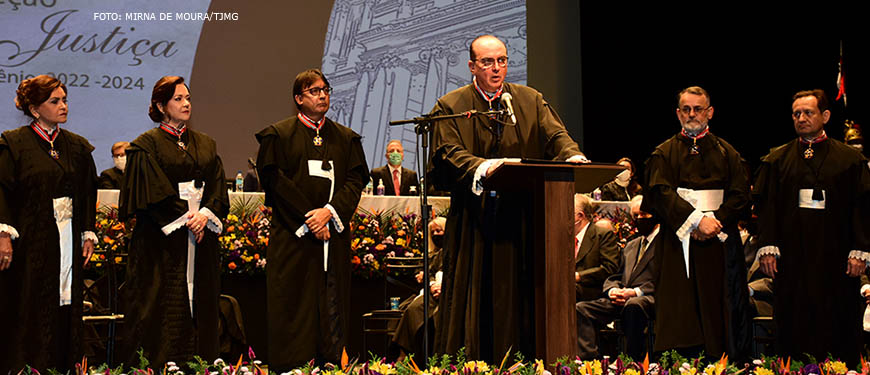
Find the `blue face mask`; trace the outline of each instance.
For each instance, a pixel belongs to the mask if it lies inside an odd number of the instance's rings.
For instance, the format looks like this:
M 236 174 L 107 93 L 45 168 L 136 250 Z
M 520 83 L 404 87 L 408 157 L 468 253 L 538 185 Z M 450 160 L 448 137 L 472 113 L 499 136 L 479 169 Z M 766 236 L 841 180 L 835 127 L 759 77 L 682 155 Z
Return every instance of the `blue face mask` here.
M 402 161 L 402 154 L 398 152 L 391 152 L 393 153 L 389 153 L 388 158 L 389 156 L 389 162 L 392 166 L 397 167 L 401 165 Z

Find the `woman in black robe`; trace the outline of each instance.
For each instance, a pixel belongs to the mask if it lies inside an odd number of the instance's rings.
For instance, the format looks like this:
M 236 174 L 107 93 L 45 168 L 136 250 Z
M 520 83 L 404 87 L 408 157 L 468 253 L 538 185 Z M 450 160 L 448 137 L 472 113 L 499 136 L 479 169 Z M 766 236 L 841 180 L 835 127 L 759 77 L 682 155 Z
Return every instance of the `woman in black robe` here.
M 220 218 L 226 216 L 229 205 L 227 192 L 224 186 L 224 170 L 213 139 L 186 126 L 191 110 L 189 90 L 181 77 L 165 76 L 154 85 L 148 117 L 161 125 L 140 135 L 127 150 L 127 164 L 119 198 L 121 216 L 126 219 L 135 215 L 136 223 L 129 249 L 127 280 L 122 295 L 125 303 L 124 344 L 127 363 L 136 363 L 135 350 L 141 347 L 146 357 L 158 367 L 168 361 L 183 363 L 198 355 L 207 359 L 215 359 L 218 353 L 219 244 L 218 237 L 222 230 Z
M 81 354 L 82 306 L 82 267 L 93 253 L 96 198 L 96 170 L 91 154 L 93 148 L 85 138 L 57 126 L 67 121 L 66 87 L 54 77 L 41 75 L 21 82 L 17 91 L 16 107 L 32 119 L 32 123 L 3 133 L 0 139 L 0 302 L 0 320 L 3 324 L 0 335 L 0 374 L 19 371 L 26 365 L 42 370 L 56 368 L 62 372 L 70 368 Z

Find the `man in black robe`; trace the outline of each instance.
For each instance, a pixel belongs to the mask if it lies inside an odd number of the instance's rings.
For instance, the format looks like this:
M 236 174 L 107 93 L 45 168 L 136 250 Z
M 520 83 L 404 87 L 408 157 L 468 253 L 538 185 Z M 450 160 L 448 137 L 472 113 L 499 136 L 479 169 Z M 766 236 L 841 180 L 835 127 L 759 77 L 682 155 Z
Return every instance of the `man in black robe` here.
M 695 356 L 703 350 L 706 355 L 717 358 L 728 349 L 729 333 L 739 348 L 730 352 L 732 358 L 745 356 L 748 349 L 748 293 L 745 283 L 745 268 L 737 221 L 745 215 L 750 202 L 749 187 L 738 152 L 728 143 L 709 132 L 708 123 L 714 113 L 707 92 L 695 85 L 683 90 L 678 97 L 677 115 L 683 130 L 658 146 L 647 161 L 645 194 L 641 210 L 655 214 L 661 221 L 662 252 L 656 255 L 660 262 L 660 276 L 656 284 L 656 302 L 655 351 L 677 349 L 685 355 Z M 742 306 L 735 313 L 732 306 Z
M 262 186 L 266 194 L 266 204 L 274 209 L 268 253 L 267 282 L 267 309 L 269 329 L 269 356 L 272 366 L 280 370 L 294 368 L 312 359 L 337 363 L 348 339 L 350 302 L 350 231 L 347 227 L 360 199 L 362 189 L 369 177 L 361 142 L 361 137 L 350 129 L 324 117 L 328 110 L 331 88 L 320 70 L 313 69 L 298 74 L 292 88 L 298 115 L 273 124 L 255 135 L 260 143 L 257 165 Z
M 111 150 L 114 166 L 103 171 L 101 173 L 98 179 L 98 189 L 120 189 L 121 183 L 123 179 L 123 174 L 126 167 L 126 148 L 130 146 L 129 142 L 122 141 L 114 143 Z
M 436 318 L 435 352 L 452 354 L 464 346 L 470 359 L 499 360 L 510 347 L 530 357 L 534 355 L 534 299 L 532 195 L 527 193 L 483 191 L 481 182 L 507 157 L 519 157 L 584 162 L 585 158 L 555 112 L 537 91 L 529 87 L 503 82 L 507 69 L 506 45 L 492 35 L 477 37 L 471 44 L 468 66 L 474 78 L 472 83 L 448 93 L 437 101 L 432 114 L 454 114 L 471 110 L 486 111 L 501 109 L 499 97 L 504 93 L 512 94 L 515 122 L 510 116 L 461 118 L 436 124 L 433 131 L 433 159 L 428 180 L 434 180 L 435 189 L 451 191 L 451 208 L 447 221 L 444 256 L 444 277 L 441 300 Z
M 863 271 L 870 256 L 868 197 L 870 193 L 870 176 L 867 161 L 858 151 L 834 139 L 828 139 L 823 128 L 830 117 L 827 98 L 822 90 L 800 91 L 793 97 L 792 117 L 798 138 L 774 149 L 764 157 L 755 183 L 756 207 L 759 218 L 759 259 L 762 271 L 774 279 L 774 316 L 776 328 L 778 354 L 798 358 L 807 353 L 820 360 L 830 354 L 854 366 L 858 361 L 860 322 L 862 300 L 857 293 L 860 285 L 858 277 Z

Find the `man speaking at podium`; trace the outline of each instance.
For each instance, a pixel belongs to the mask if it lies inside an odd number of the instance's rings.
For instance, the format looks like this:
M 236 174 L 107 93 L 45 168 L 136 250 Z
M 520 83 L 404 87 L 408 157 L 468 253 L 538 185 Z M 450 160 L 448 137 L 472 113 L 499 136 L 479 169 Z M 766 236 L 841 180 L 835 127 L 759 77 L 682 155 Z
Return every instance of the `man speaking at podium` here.
M 495 116 L 476 116 L 435 123 L 433 130 L 433 159 L 428 180 L 434 180 L 435 189 L 451 191 L 451 208 L 447 221 L 444 260 L 444 279 L 435 340 L 435 352 L 452 354 L 464 346 L 469 358 L 489 361 L 501 359 L 510 347 L 528 357 L 534 356 L 534 320 L 547 318 L 534 316 L 533 195 L 529 193 L 484 191 L 481 183 L 506 158 L 524 158 L 588 162 L 556 113 L 536 90 L 526 86 L 503 82 L 509 66 L 505 43 L 493 36 L 485 35 L 476 38 L 470 45 L 468 66 L 473 77 L 472 83 L 448 93 L 437 101 L 432 113 L 436 115 L 456 114 L 471 110 L 482 112 L 506 109 L 507 113 Z

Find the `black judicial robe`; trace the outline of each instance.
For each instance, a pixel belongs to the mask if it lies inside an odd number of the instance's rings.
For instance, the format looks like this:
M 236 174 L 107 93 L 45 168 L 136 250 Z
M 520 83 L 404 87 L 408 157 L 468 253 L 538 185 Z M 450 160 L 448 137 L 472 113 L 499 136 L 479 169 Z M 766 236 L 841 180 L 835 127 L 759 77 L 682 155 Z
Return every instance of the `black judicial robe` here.
M 745 269 L 736 221 L 747 214 L 750 203 L 749 187 L 738 152 L 724 140 L 709 132 L 705 137 L 698 139 L 700 155 L 690 155 L 691 139 L 678 134 L 656 147 L 646 164 L 646 181 L 643 210 L 657 215 L 662 225 L 660 235 L 664 241 L 660 253 L 656 255 L 660 263 L 660 273 L 656 284 L 656 297 L 655 351 L 698 346 L 703 346 L 706 355 L 717 358 L 727 350 L 729 334 L 738 335 L 735 341 L 745 342 L 746 337 L 730 331 L 745 330 L 748 304 L 748 293 L 745 285 Z M 716 238 L 705 241 L 691 240 L 689 250 L 690 279 L 686 278 L 685 264 L 682 247 L 676 232 L 695 209 L 676 193 L 679 187 L 697 190 L 724 189 L 723 202 L 713 215 L 723 224 L 722 232 L 729 236 L 725 243 Z M 738 305 L 744 310 L 729 313 L 729 306 Z M 738 355 L 746 355 L 745 345 L 738 350 Z
M 273 217 L 268 250 L 267 285 L 267 310 L 269 326 L 269 356 L 271 365 L 279 369 L 299 366 L 314 358 L 338 363 L 342 349 L 346 346 L 349 333 L 350 291 L 350 220 L 358 205 L 363 187 L 368 182 L 369 173 L 361 143 L 361 137 L 350 129 L 328 119 L 319 132 L 324 142 L 322 146 L 313 146 L 315 131 L 307 127 L 293 116 L 269 126 L 256 135 L 260 144 L 257 163 L 261 183 L 266 195 L 266 205 L 273 207 Z M 344 228 L 340 234 L 331 220 L 328 259 L 328 272 L 324 272 L 323 243 L 310 232 L 299 238 L 295 233 L 305 222 L 305 213 L 317 208 L 322 208 L 328 203 L 333 206 Z M 329 200 L 330 182 L 327 178 L 310 176 L 308 160 L 325 160 L 333 161 L 334 181 L 334 196 Z
M 127 150 L 127 163 L 119 199 L 119 213 L 123 219 L 135 216 L 136 222 L 128 250 L 127 279 L 121 294 L 125 317 L 122 327 L 123 337 L 120 358 L 126 363 L 139 363 L 135 351 L 141 347 L 152 364 L 160 366 L 167 361 L 183 363 L 198 355 L 209 361 L 218 356 L 218 335 L 220 272 L 218 235 L 206 227 L 202 241 L 196 245 L 194 272 L 194 317 L 191 317 L 186 279 L 188 244 L 188 231 L 185 226 L 165 235 L 160 229 L 188 212 L 188 202 L 180 199 L 177 183 L 196 179 L 204 182 L 204 191 L 200 207 L 209 208 L 219 219 L 227 216 L 229 205 L 227 191 L 224 184 L 224 170 L 213 139 L 202 133 L 189 129 L 183 133 L 182 139 L 188 147 L 184 151 L 176 144 L 179 139 L 158 128 L 153 128 L 140 135 Z
M 848 277 L 845 273 L 848 256 L 851 250 L 870 251 L 870 214 L 867 203 L 870 196 L 870 175 L 866 159 L 857 151 L 834 139 L 828 139 L 812 146 L 816 155 L 808 161 L 801 156 L 807 147 L 796 139 L 775 149 L 762 159 L 755 184 L 756 208 L 759 218 L 759 248 L 776 245 L 780 251 L 774 282 L 774 317 L 776 325 L 778 355 L 796 357 L 808 352 L 817 359 L 826 358 L 828 353 L 853 365 L 857 365 L 863 300 L 859 295 L 859 278 Z M 825 209 L 799 208 L 798 203 L 798 190 L 819 187 L 824 191 Z
M 557 115 L 538 91 L 525 86 L 507 83 L 503 88 L 513 96 L 517 127 L 503 126 L 488 118 L 479 116 L 436 123 L 433 133 L 433 158 L 429 177 L 436 189 L 451 191 L 451 208 L 448 215 L 443 258 L 444 272 L 441 300 L 436 318 L 435 352 L 454 354 L 463 346 L 469 358 L 489 361 L 500 359 L 511 346 L 514 351 L 521 350 L 527 357 L 534 356 L 534 310 L 533 235 L 533 194 L 501 191 L 493 198 L 488 191 L 479 196 L 472 193 L 471 186 L 475 169 L 488 158 L 517 157 L 559 160 L 582 154 Z M 471 84 L 450 92 L 438 100 L 432 114 L 451 114 L 472 110 L 485 111 L 491 108 Z
M 111 167 L 101 172 L 98 179 L 98 189 L 120 189 L 123 177 L 123 171 L 122 171 L 115 167 Z
M 0 272 L 0 321 L 3 325 L 0 343 L 0 373 L 17 372 L 26 364 L 42 371 L 49 368 L 68 369 L 81 358 L 82 302 L 82 232 L 94 230 L 96 202 L 96 170 L 91 153 L 94 149 L 87 140 L 65 129 L 59 129 L 60 133 L 55 141 L 55 149 L 60 153 L 57 161 L 48 156 L 49 143 L 40 138 L 28 125 L 4 132 L 0 140 L 0 223 L 10 225 L 18 231 L 20 237 L 12 241 L 13 257 L 11 268 Z M 68 321 L 61 321 L 59 285 L 60 257 L 59 235 L 54 216 L 53 199 L 68 196 L 73 199 L 73 225 L 72 300 Z M 67 347 L 59 348 L 63 337 L 68 338 Z

